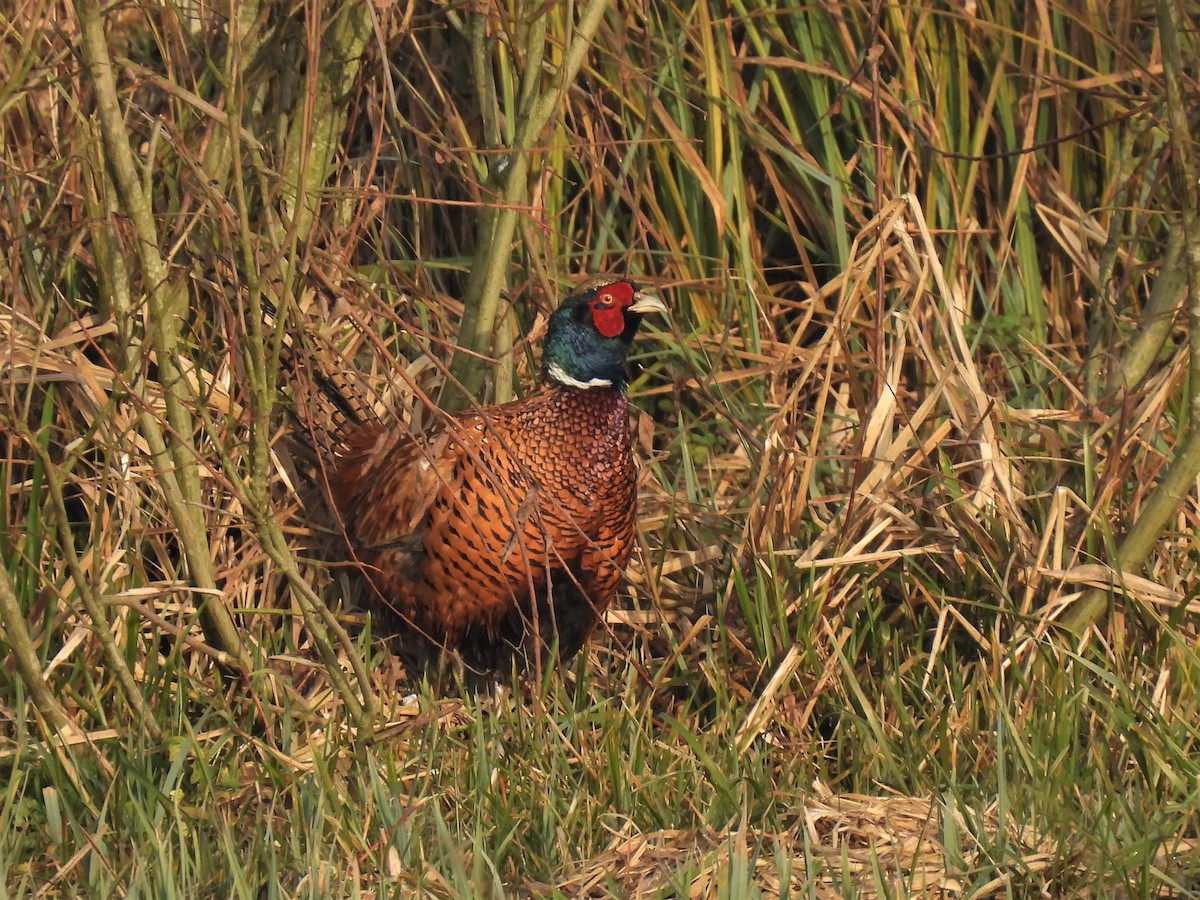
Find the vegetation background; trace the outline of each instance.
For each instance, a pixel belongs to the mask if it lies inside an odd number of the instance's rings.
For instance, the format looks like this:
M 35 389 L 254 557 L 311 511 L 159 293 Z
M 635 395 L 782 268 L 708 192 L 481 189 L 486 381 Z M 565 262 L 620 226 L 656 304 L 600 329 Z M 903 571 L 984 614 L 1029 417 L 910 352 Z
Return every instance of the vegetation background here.
M 0 7 L 0 429 L 5 496 L 0 507 L 0 883 L 6 896 L 776 896 L 1174 896 L 1200 894 L 1200 664 L 1197 636 L 1200 329 L 1195 2 L 689 2 L 178 3 L 16 0 Z M 417 429 L 433 407 L 514 395 L 531 384 L 543 317 L 579 276 L 604 271 L 644 275 L 672 305 L 673 321 L 638 344 L 642 518 L 638 550 L 620 606 L 579 664 L 494 697 L 438 696 L 411 680 L 340 599 L 344 575 L 316 567 L 284 436 L 307 370 L 332 367 Z

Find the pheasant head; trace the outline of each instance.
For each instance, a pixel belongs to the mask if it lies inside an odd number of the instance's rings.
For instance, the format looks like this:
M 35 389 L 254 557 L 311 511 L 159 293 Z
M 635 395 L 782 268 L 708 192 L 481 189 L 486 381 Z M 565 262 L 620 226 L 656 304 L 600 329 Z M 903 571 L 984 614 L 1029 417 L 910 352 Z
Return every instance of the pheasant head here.
M 577 388 L 614 387 L 623 390 L 628 380 L 626 357 L 644 314 L 649 312 L 668 313 L 660 299 L 625 279 L 607 279 L 590 286 L 566 299 L 549 319 L 543 354 L 543 372 L 551 382 Z

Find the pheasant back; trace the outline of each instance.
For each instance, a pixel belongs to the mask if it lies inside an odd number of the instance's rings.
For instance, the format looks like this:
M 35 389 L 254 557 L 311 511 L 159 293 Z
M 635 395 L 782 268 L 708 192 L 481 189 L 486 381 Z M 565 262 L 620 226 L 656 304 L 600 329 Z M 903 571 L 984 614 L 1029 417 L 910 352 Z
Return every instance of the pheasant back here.
M 465 650 L 470 664 L 487 669 L 499 667 L 527 636 L 549 643 L 557 637 L 561 654 L 575 653 L 614 594 L 632 547 L 636 515 L 636 485 L 627 402 L 620 391 L 543 388 L 529 398 L 453 418 L 435 434 L 422 440 L 372 424 L 349 431 L 331 486 L 352 547 L 370 582 L 373 608 L 390 613 L 432 641 Z

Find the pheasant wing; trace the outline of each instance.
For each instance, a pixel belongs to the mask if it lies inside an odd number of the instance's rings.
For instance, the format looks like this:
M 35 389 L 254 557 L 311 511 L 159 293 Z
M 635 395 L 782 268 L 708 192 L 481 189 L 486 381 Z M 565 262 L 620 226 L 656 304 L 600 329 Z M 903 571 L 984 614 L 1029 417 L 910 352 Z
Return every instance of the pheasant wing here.
M 420 542 L 428 528 L 427 517 L 440 492 L 455 490 L 455 480 L 462 480 L 458 473 L 458 451 L 445 430 L 426 440 L 416 440 L 407 434 L 372 429 L 348 436 L 335 487 L 341 511 L 352 528 L 351 538 L 361 550 L 379 550 L 400 545 L 412 546 Z

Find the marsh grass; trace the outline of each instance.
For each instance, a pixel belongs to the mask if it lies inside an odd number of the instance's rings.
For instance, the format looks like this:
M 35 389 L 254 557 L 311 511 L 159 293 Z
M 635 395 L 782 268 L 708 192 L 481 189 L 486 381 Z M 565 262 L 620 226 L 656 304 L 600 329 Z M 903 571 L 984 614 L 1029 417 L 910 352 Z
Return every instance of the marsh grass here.
M 645 275 L 669 299 L 673 319 L 636 346 L 642 490 L 639 544 L 620 603 L 580 661 L 492 696 L 432 689 L 409 674 L 357 613 L 339 607 L 347 573 L 324 566 L 287 436 L 309 372 L 332 374 L 414 431 L 430 424 L 450 367 L 490 178 L 516 134 L 524 91 L 552 84 L 574 30 L 564 6 L 535 23 L 511 7 L 307 5 L 304 10 L 245 6 L 232 24 L 206 6 L 75 7 L 34 0 L 7 14 L 0 46 L 0 290 L 5 328 L 2 366 L 4 679 L 0 682 L 0 871 L 8 896 L 756 896 L 1176 896 L 1200 893 L 1196 497 L 1189 493 L 1143 566 L 1114 572 L 1115 549 L 1181 445 L 1189 407 L 1186 323 L 1164 327 L 1135 383 L 1119 385 L 1157 286 L 1172 322 L 1185 289 L 1167 239 L 1181 228 L 1178 154 L 1171 154 L 1157 32 L 1138 4 L 1016 6 L 703 4 L 609 8 L 582 67 L 534 144 L 480 402 L 531 385 L 543 318 L 576 275 L 603 270 Z M 81 48 L 92 20 L 112 58 L 116 118 L 94 115 L 102 89 Z M 1057 627 L 1091 587 L 1108 591 L 1105 612 L 1076 637 Z M 1179 39 L 1194 59 L 1194 9 L 1178 4 Z M 132 179 L 117 174 L 120 129 Z

